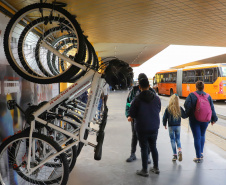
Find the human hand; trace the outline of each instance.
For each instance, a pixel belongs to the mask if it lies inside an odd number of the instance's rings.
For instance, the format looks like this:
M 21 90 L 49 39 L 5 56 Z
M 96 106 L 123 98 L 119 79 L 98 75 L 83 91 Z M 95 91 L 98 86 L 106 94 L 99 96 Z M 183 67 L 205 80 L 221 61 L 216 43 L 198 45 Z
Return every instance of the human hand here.
M 167 126 L 165 126 L 165 129 L 167 129 Z
M 215 123 L 216 122 L 211 122 L 212 127 Z
M 132 119 L 129 115 L 127 119 L 129 123 L 130 121 L 131 123 Z

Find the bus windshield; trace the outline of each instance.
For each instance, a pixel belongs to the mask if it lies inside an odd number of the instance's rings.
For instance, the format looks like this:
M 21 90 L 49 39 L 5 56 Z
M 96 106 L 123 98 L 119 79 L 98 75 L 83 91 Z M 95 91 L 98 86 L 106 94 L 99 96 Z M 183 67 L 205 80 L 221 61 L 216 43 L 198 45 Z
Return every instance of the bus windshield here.
M 225 77 L 226 77 L 226 67 L 222 67 L 222 76 Z

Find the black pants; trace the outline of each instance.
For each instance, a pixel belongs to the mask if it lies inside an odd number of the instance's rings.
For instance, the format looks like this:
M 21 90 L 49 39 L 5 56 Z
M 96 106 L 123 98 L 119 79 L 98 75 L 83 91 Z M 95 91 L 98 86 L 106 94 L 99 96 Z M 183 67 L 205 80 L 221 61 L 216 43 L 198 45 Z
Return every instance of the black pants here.
M 152 154 L 153 164 L 154 162 L 154 167 L 158 167 L 158 153 L 157 149 L 156 144 L 158 134 L 158 130 L 157 132 L 149 134 L 139 133 L 137 133 L 137 135 L 141 149 L 142 166 L 144 170 L 147 170 L 148 165 L 148 161 L 149 147 Z
M 138 143 L 137 135 L 135 130 L 134 121 L 131 121 L 132 135 L 131 149 L 131 153 L 135 153 L 136 151 L 137 141 Z

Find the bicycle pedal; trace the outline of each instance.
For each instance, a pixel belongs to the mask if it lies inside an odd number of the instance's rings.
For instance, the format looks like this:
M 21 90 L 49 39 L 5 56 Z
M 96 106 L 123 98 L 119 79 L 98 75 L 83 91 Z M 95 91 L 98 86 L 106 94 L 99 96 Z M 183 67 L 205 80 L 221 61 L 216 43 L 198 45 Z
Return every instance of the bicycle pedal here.
M 16 101 L 14 100 L 8 100 L 7 103 L 7 107 L 9 110 L 13 110 L 14 109 L 16 105 Z

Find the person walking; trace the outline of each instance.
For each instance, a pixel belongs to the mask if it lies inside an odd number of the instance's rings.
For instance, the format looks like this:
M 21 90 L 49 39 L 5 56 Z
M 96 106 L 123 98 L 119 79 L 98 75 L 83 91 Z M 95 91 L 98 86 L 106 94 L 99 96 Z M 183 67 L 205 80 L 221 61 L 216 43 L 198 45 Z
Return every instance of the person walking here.
M 137 96 L 135 98 L 131 105 L 130 110 L 130 114 L 131 118 L 135 119 L 135 128 L 141 149 L 142 167 L 142 169 L 137 171 L 136 174 L 142 176 L 146 177 L 149 176 L 148 169 L 148 157 L 149 149 L 150 149 L 152 156 L 153 164 L 153 168 L 150 168 L 150 171 L 154 173 L 159 174 L 160 172 L 158 166 L 158 151 L 156 145 L 160 120 L 159 114 L 161 110 L 161 103 L 160 99 L 154 92 L 149 90 L 150 87 L 148 79 L 142 79 L 140 80 L 139 81 L 139 87 L 141 91 L 141 93 Z
M 131 146 L 131 153 L 130 157 L 125 161 L 127 162 L 131 162 L 135 160 L 136 160 L 136 155 L 135 155 L 137 143 L 138 139 L 137 138 L 136 132 L 134 128 L 134 124 L 135 124 L 133 119 L 131 118 L 130 113 L 130 109 L 131 103 L 136 96 L 141 92 L 139 88 L 139 85 L 135 85 L 137 86 L 133 86 L 133 87 L 129 93 L 127 99 L 125 113 L 126 116 L 128 121 L 131 122 L 132 135 Z M 144 73 L 140 73 L 138 77 L 138 81 L 140 81 L 142 79 L 148 79 L 146 75 Z M 151 87 L 150 89 L 154 94 L 155 92 Z M 151 163 L 150 156 L 149 158 L 149 164 Z
M 182 161 L 182 151 L 180 138 L 181 122 L 181 117 L 183 118 L 187 118 L 187 114 L 186 116 L 184 109 L 179 105 L 179 97 L 177 94 L 173 94 L 170 98 L 168 107 L 165 110 L 163 117 L 163 125 L 167 130 L 167 120 L 168 122 L 168 127 L 171 144 L 173 152 L 173 157 L 172 161 L 176 161 L 177 159 L 180 161 Z M 178 148 L 178 157 L 177 154 L 177 150 Z M 177 144 L 177 147 L 176 146 Z
M 185 101 L 184 105 L 186 114 L 189 116 L 189 122 L 191 130 L 193 134 L 194 139 L 194 143 L 196 154 L 196 158 L 193 159 L 194 162 L 199 163 L 200 163 L 203 158 L 204 158 L 203 151 L 205 140 L 205 134 L 209 123 L 211 122 L 212 126 L 218 119 L 218 118 L 216 114 L 211 96 L 204 92 L 204 82 L 202 81 L 197 81 L 196 84 L 196 91 L 192 93 L 189 94 Z

